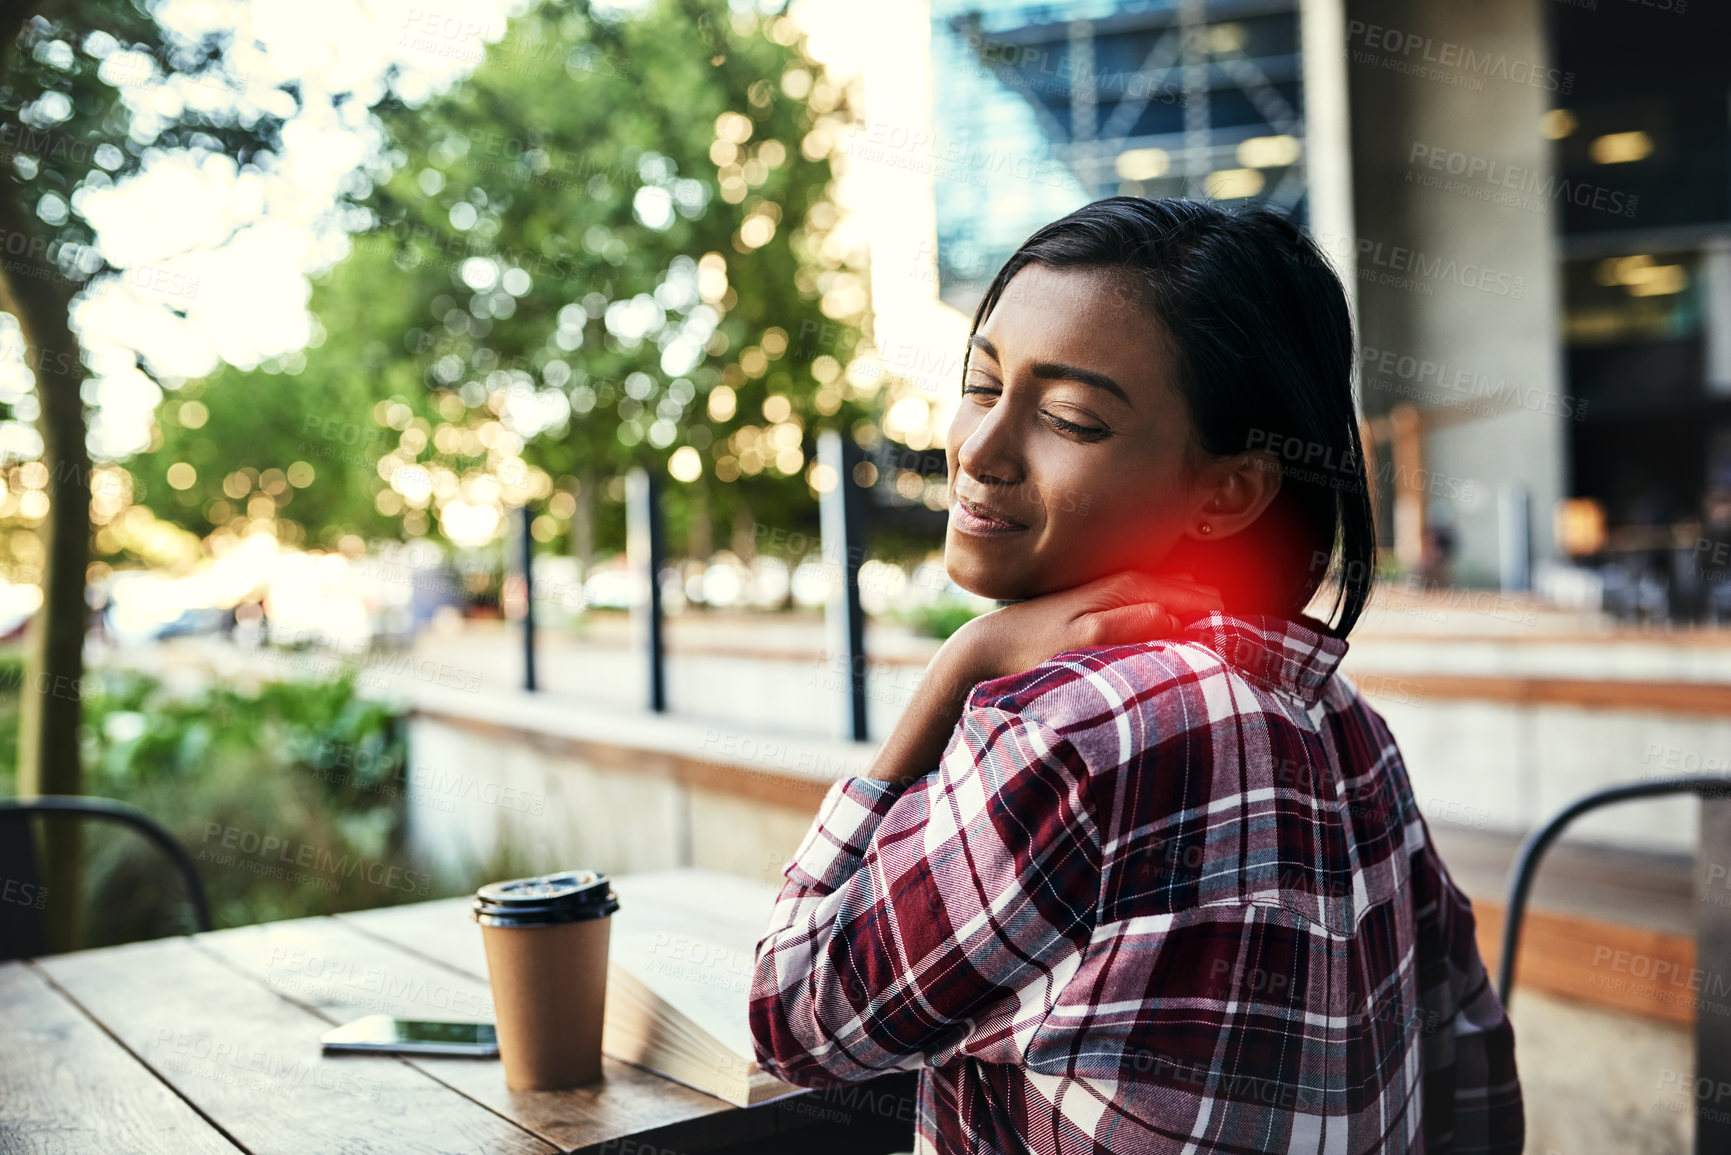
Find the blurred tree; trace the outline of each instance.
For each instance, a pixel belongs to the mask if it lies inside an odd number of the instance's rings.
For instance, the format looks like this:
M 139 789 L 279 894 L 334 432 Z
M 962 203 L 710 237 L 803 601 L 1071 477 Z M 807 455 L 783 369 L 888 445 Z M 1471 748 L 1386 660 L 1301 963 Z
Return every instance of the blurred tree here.
M 468 81 L 418 109 L 390 100 L 378 108 L 387 132 L 389 173 L 359 204 L 375 217 L 374 236 L 406 271 L 437 267 L 445 280 L 411 334 L 420 351 L 436 425 L 429 433 L 408 425 L 382 470 L 415 532 L 431 511 L 448 538 L 471 542 L 490 533 L 505 508 L 549 497 L 550 478 L 568 495 L 550 503 L 539 534 L 548 541 L 570 525 L 599 530 L 599 545 L 623 545 L 623 517 L 593 518 L 593 500 L 632 465 L 667 471 L 672 548 L 706 553 L 714 522 L 814 527 L 812 437 L 822 423 L 846 428 L 865 412 L 842 381 L 866 308 L 864 257 L 836 234 L 829 156 L 841 126 L 843 94 L 804 53 L 793 21 L 712 0 L 656 0 L 631 8 L 539 3 L 518 17 Z
M 333 546 L 345 537 L 397 536 L 401 523 L 377 510 L 378 460 L 398 436 L 388 426 L 392 401 L 421 395 L 423 370 L 402 337 L 419 319 L 425 294 L 437 291 L 444 278 L 404 273 L 383 248 L 363 245 L 315 282 L 308 309 L 321 320 L 312 345 L 293 358 L 269 358 L 250 370 L 225 365 L 205 379 L 189 382 L 157 409 L 157 445 L 126 463 L 140 490 L 139 503 L 158 517 L 208 538 L 213 552 L 225 550 L 234 538 L 265 531 L 290 544 Z M 121 524 L 98 530 L 97 550 L 120 560 L 147 560 Z M 172 472 L 179 463 L 193 468 L 180 478 Z
M 0 7 L 0 141 L 7 161 L 0 175 L 0 307 L 17 321 L 25 364 L 33 374 L 48 506 L 40 520 L 42 608 L 31 624 L 20 738 L 18 788 L 21 793 L 77 793 L 80 788 L 79 722 L 92 487 L 83 386 L 89 372 L 68 316 L 76 298 L 99 281 L 119 274 L 95 246 L 95 233 L 81 211 L 82 194 L 111 186 L 139 170 L 146 154 L 167 149 L 227 157 L 243 166 L 278 146 L 282 115 L 242 100 L 181 102 L 158 99 L 142 110 L 121 89 L 144 80 L 182 76 L 224 92 L 234 88 L 224 66 L 226 40 L 218 35 L 189 42 L 158 21 L 155 6 L 118 0 L 23 1 Z M 48 838 L 46 883 L 51 894 L 76 894 L 76 845 L 54 830 Z M 52 905 L 51 942 L 69 942 L 76 906 L 65 896 Z
M 813 438 L 823 423 L 851 430 L 872 391 L 846 382 L 867 304 L 864 252 L 848 249 L 829 196 L 830 162 L 845 117 L 844 94 L 803 51 L 798 30 L 784 15 L 733 11 L 724 0 L 653 0 L 630 10 L 543 2 L 516 17 L 467 79 L 413 107 L 393 94 L 375 107 L 386 143 L 351 186 L 355 251 L 316 289 L 311 307 L 325 328 L 291 389 L 261 372 L 220 371 L 207 382 L 190 428 L 166 404 L 160 445 L 133 463 L 151 509 L 202 534 L 271 514 L 269 502 L 239 501 L 243 478 L 305 462 L 317 476 L 278 517 L 327 545 L 345 533 L 435 535 L 466 548 L 500 540 L 511 508 L 545 501 L 535 532 L 543 542 L 568 541 L 575 553 L 624 545 L 618 478 L 634 464 L 671 473 L 666 510 L 674 553 L 786 541 L 753 529 L 815 532 Z M 479 44 L 448 40 L 451 21 L 409 27 L 405 42 L 428 53 L 462 53 Z M 196 482 L 176 491 L 168 471 L 182 460 L 196 466 Z

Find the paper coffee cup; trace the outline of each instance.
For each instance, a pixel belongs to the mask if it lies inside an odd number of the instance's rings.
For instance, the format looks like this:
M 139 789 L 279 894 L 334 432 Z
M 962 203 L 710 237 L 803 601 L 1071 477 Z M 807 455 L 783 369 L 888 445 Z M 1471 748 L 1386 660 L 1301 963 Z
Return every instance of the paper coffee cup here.
M 508 1088 L 515 1090 L 553 1090 L 577 1086 L 600 1079 L 610 917 L 619 905 L 604 873 L 582 870 L 488 884 L 477 891 L 471 915 L 480 924 L 494 1004 L 500 1055 Z

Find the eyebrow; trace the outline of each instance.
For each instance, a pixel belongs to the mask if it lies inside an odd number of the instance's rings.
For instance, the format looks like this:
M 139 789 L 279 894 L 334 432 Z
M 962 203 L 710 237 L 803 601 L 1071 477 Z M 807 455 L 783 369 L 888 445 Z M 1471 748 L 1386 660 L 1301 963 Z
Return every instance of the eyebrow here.
M 1076 366 L 1051 362 L 1037 362 L 1030 369 L 1035 378 L 1054 380 L 1071 380 L 1107 391 L 1122 400 L 1126 406 L 1134 407 L 1124 389 L 1112 378 L 1102 373 Z M 998 351 L 989 340 L 976 334 L 970 338 L 970 345 L 983 351 L 996 360 L 1001 360 Z

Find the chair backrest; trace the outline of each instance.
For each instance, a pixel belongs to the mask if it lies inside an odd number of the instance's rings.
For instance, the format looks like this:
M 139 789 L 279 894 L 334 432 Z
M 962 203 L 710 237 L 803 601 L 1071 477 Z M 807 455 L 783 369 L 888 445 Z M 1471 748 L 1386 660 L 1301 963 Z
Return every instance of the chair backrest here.
M 1731 788 L 1731 775 L 1691 775 L 1622 784 L 1596 791 L 1576 799 L 1526 838 L 1511 869 L 1496 986 L 1505 1012 L 1512 997 L 1521 927 L 1534 878 L 1543 856 L 1570 823 L 1586 813 L 1621 802 L 1678 795 L 1694 795 L 1703 800 L 1726 798 Z M 1731 1086 L 1731 1042 L 1718 1015 L 1709 1012 L 1711 1004 L 1703 994 L 1695 1018 L 1694 1084 L 1709 1087 Z M 1699 1106 L 1694 1113 L 1695 1152 L 1731 1152 L 1731 1117 Z M 1716 919 L 1705 905 L 1697 937 L 1700 955 L 1696 975 L 1723 973 L 1719 963 L 1726 946 L 1723 927 L 1715 928 Z M 1708 839 L 1708 824 L 1704 813 L 1702 853 L 1713 854 L 1717 849 Z
M 1724 797 L 1731 786 L 1731 777 L 1720 775 L 1690 775 L 1628 783 L 1595 791 L 1574 800 L 1541 826 L 1531 832 L 1522 843 L 1510 872 L 1496 986 L 1500 1000 L 1506 1009 L 1512 996 L 1516 957 L 1529 895 L 1539 865 L 1548 849 L 1574 820 L 1591 811 L 1620 802 L 1687 794 L 1705 798 Z
M 182 878 L 197 929 L 202 932 L 212 928 L 206 894 L 190 855 L 174 836 L 152 817 L 135 807 L 114 800 L 79 796 L 43 796 L 32 799 L 0 799 L 0 961 L 48 954 L 44 909 L 47 897 L 40 878 L 31 819 L 43 815 L 64 815 L 116 822 L 136 830 L 166 855 Z
M 34 836 L 29 813 L 21 810 L 0 810 L 0 961 L 47 954 L 44 908 L 46 897 L 39 877 Z

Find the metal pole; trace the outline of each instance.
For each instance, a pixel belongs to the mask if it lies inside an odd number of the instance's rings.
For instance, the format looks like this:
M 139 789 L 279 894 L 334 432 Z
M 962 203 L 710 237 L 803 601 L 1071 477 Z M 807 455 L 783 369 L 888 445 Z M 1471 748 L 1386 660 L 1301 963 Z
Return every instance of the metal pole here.
M 825 609 L 832 659 L 845 663 L 847 692 L 843 702 L 842 728 L 844 736 L 856 741 L 867 740 L 866 677 L 863 610 L 861 605 L 858 576 L 864 558 L 866 509 L 863 491 L 853 478 L 854 466 L 865 458 L 857 444 L 833 430 L 820 431 L 817 444 L 818 461 L 832 470 L 837 482 L 820 496 L 820 526 L 824 561 L 838 564 L 839 580 Z
M 526 503 L 520 510 L 521 566 L 524 600 L 523 633 L 523 662 L 524 677 L 523 688 L 530 693 L 538 690 L 536 664 L 536 630 L 534 612 L 533 560 L 532 511 Z
M 1504 591 L 1525 591 L 1531 587 L 1531 560 L 1532 556 L 1530 496 L 1527 487 L 1519 482 L 1508 482 L 1500 487 L 1498 495 L 1500 584 Z
M 1731 396 L 1731 238 L 1717 237 L 1704 243 L 1700 279 L 1703 291 L 1702 329 L 1706 356 L 1706 384 L 1708 394 L 1720 397 Z
M 646 584 L 646 596 L 634 610 L 642 622 L 647 653 L 649 710 L 659 713 L 666 712 L 663 608 L 659 579 L 664 560 L 661 519 L 661 480 L 659 475 L 638 467 L 627 473 L 628 562 Z

